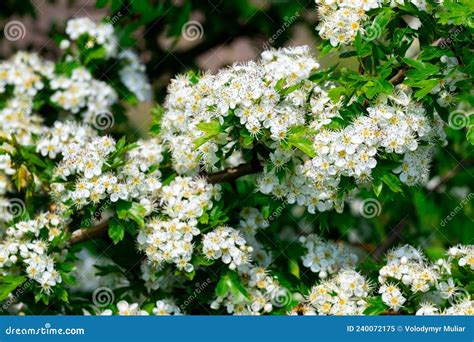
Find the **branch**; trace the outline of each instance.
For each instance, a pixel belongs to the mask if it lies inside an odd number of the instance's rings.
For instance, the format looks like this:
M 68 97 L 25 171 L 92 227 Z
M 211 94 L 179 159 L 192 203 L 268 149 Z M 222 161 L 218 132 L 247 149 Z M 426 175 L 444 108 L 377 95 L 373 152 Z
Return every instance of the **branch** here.
M 406 70 L 403 68 L 402 68 L 398 70 L 398 72 L 388 81 L 394 85 L 397 85 L 403 82 L 405 78 L 405 74 Z M 443 40 L 441 37 L 440 39 L 438 39 L 432 43 L 432 46 L 439 46 L 440 44 Z M 413 55 L 412 59 L 416 59 L 419 55 L 422 52 L 420 51 L 419 51 Z
M 212 184 L 220 183 L 223 182 L 232 181 L 242 176 L 257 173 L 262 170 L 260 163 L 249 162 L 251 163 L 242 164 L 236 167 L 226 169 L 222 171 L 206 175 L 207 181 Z
M 389 80 L 393 85 L 397 85 L 401 83 L 402 83 L 405 78 L 405 69 L 401 68 L 403 69 L 399 69 L 397 73 Z
M 108 219 L 101 222 L 95 226 L 88 228 L 82 228 L 77 230 L 72 233 L 72 237 L 69 242 L 72 245 L 92 239 L 96 238 L 101 237 L 106 233 L 108 228 L 109 221 Z

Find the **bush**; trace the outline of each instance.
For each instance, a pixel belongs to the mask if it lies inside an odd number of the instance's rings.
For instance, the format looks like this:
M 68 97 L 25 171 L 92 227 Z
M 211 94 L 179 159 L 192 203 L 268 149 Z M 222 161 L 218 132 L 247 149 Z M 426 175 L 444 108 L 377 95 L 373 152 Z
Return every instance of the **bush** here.
M 373 0 L 360 5 L 353 1 L 317 2 L 320 58 L 326 55 L 357 60 L 358 71 L 336 65 L 323 69 L 307 45 L 264 50 L 258 60 L 221 69 L 217 74 L 189 70 L 170 81 L 164 102 L 152 110 L 153 124 L 147 137 L 142 137 L 128 125 L 125 107 L 154 98 L 144 66 L 132 50 L 122 50 L 123 36 L 120 40 L 110 22 L 95 23 L 85 17 L 68 21 L 65 35 L 57 39 L 64 55 L 56 62 L 47 61 L 36 54 L 20 52 L 0 64 L 0 222 L 3 226 L 0 244 L 0 295 L 5 313 L 158 315 L 165 314 L 328 314 L 332 315 L 389 314 L 445 314 L 466 315 L 474 313 L 474 251 L 472 229 L 472 146 L 474 142 L 472 78 L 472 6 L 469 1 L 413 2 Z

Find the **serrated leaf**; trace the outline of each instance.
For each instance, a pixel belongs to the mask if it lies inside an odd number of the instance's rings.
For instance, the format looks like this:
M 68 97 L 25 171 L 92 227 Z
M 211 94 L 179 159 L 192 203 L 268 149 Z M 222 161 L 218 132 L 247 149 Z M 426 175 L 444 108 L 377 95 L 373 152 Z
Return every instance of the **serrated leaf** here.
M 5 300 L 9 295 L 11 293 L 21 284 L 26 280 L 26 276 L 18 276 L 8 275 L 6 276 L 1 276 L 0 279 L 0 301 Z
M 123 240 L 125 233 L 125 226 L 118 219 L 114 218 L 113 217 L 110 221 L 108 229 L 108 234 L 114 244 L 116 244 L 122 240 Z

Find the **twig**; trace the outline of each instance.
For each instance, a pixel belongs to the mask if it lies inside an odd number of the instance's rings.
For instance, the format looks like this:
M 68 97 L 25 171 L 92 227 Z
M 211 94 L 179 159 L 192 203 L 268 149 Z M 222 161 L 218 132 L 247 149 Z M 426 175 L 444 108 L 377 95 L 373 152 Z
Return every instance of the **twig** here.
M 100 237 L 102 237 L 107 231 L 109 221 L 108 219 L 101 222 L 95 226 L 88 228 L 82 228 L 77 230 L 73 232 L 70 241 L 69 241 L 71 245 L 86 241 L 92 239 Z
M 214 184 L 223 182 L 232 181 L 242 176 L 256 173 L 262 171 L 262 167 L 259 165 L 255 165 L 255 163 L 246 163 L 235 167 L 226 169 L 222 171 L 207 175 L 206 178 L 209 183 Z
M 389 80 L 393 85 L 397 85 L 401 83 L 402 83 L 405 78 L 405 69 L 401 68 L 402 69 L 399 69 L 397 73 Z

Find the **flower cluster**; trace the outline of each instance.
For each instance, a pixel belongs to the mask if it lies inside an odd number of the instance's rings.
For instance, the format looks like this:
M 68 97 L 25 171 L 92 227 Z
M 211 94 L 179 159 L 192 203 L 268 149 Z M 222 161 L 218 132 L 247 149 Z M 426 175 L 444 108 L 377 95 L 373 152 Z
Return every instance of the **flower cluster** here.
M 224 306 L 228 314 L 238 315 L 255 315 L 268 314 L 275 308 L 283 307 L 291 302 L 291 293 L 279 285 L 278 281 L 268 274 L 264 268 L 247 265 L 238 269 L 238 275 L 240 279 L 248 292 L 247 296 L 241 295 L 237 295 L 229 291 L 225 296 L 218 296 L 211 304 L 211 309 L 216 310 Z
M 141 309 L 139 303 L 130 303 L 124 300 L 120 300 L 116 305 L 116 308 L 112 309 L 107 309 L 98 313 L 101 315 L 107 316 L 115 314 L 122 316 L 147 316 L 150 314 L 145 310 Z M 163 300 L 158 300 L 152 309 L 152 315 L 180 315 L 182 314 L 179 308 L 175 305 L 173 300 L 168 299 Z
M 162 124 L 162 132 L 164 140 L 168 144 L 172 154 L 174 167 L 178 173 L 192 174 L 197 172 L 201 163 L 207 169 L 214 169 L 226 164 L 228 158 L 233 152 L 241 150 L 230 141 L 241 133 L 232 125 L 215 136 L 201 144 L 197 150 L 193 150 L 193 142 L 204 136 L 204 132 L 198 128 L 207 123 L 216 121 L 222 124 L 234 117 L 237 125 L 242 125 L 251 136 L 269 136 L 271 141 L 280 141 L 287 136 L 290 127 L 304 124 L 307 113 L 306 106 L 306 99 L 316 85 L 309 82 L 284 98 L 277 90 L 299 84 L 320 66 L 310 54 L 308 47 L 297 47 L 280 50 L 271 50 L 263 53 L 261 62 L 235 66 L 222 70 L 216 75 L 205 74 L 197 80 L 188 75 L 177 77 L 168 88 L 168 95 L 165 105 L 166 110 Z
M 71 76 L 59 75 L 50 81 L 50 87 L 53 92 L 51 96 L 51 101 L 65 110 L 74 114 L 81 112 L 85 122 L 92 123 L 96 123 L 98 116 L 102 113 L 108 112 L 113 104 L 117 102 L 118 97 L 114 89 L 105 82 L 94 79 L 92 75 L 86 68 L 78 67 L 72 71 Z
M 432 147 L 437 140 L 444 140 L 443 124 L 438 115 L 434 115 L 434 120 L 429 119 L 424 108 L 412 99 L 412 90 L 404 85 L 398 85 L 390 96 L 379 96 L 367 110 L 367 114 L 355 116 L 352 122 L 346 125 L 335 124 L 334 118 L 340 118 L 341 100 L 335 101 L 328 93 L 333 84 L 318 84 L 308 79 L 319 66 L 306 47 L 264 51 L 260 62 L 238 65 L 220 71 L 217 75 L 183 76 L 173 81 L 169 88 L 162 125 L 163 140 L 170 150 L 173 158 L 173 165 L 178 173 L 197 174 L 201 165 L 207 169 L 220 169 L 229 164 L 229 157 L 236 152 L 244 152 L 249 148 L 262 147 L 265 160 L 263 173 L 257 179 L 256 184 L 259 191 L 291 204 L 295 203 L 307 207 L 309 212 L 324 211 L 334 208 L 341 210 L 349 194 L 339 186 L 343 177 L 350 177 L 357 183 L 369 183 L 372 179 L 372 170 L 377 167 L 377 156 L 384 158 L 389 154 L 404 155 L 401 167 L 395 171 L 400 174 L 400 179 L 409 185 L 423 183 L 428 176 Z M 423 158 L 413 157 L 422 154 Z M 293 144 L 297 149 L 289 148 Z
M 84 147 L 86 143 L 93 137 L 97 137 L 96 132 L 89 126 L 73 122 L 64 122 L 56 121 L 52 127 L 45 128 L 45 132 L 38 139 L 36 144 L 37 150 L 43 157 L 47 157 L 51 159 L 55 159 L 65 151 L 66 151 L 69 144 L 74 144 L 74 146 L 79 146 Z
M 203 252 L 206 257 L 212 260 L 221 259 L 226 264 L 228 264 L 230 269 L 233 270 L 242 265 L 248 264 L 250 261 L 250 254 L 253 250 L 253 248 L 247 245 L 246 241 L 238 231 L 229 227 L 220 227 L 204 235 L 202 243 L 203 243 Z
M 465 246 L 459 245 L 449 249 L 448 254 L 452 261 L 457 262 L 457 266 L 469 268 L 472 271 L 474 271 L 474 245 Z
M 440 79 L 437 85 L 431 89 L 430 94 L 439 94 L 438 96 L 437 103 L 442 107 L 448 107 L 453 104 L 455 99 L 454 95 L 457 89 L 456 83 L 465 79 L 469 76 L 458 69 L 459 63 L 458 59 L 455 57 L 449 57 L 445 55 L 440 57 L 440 62 L 445 65 L 442 71 L 444 78 Z
M 52 184 L 53 197 L 65 202 L 72 201 L 76 207 L 81 208 L 91 203 L 98 203 L 108 197 L 111 201 L 139 199 L 146 208 L 149 215 L 153 210 L 153 202 L 161 188 L 160 171 L 151 167 L 160 163 L 162 159 L 161 146 L 158 140 L 139 141 L 134 149 L 130 150 L 126 156 L 126 162 L 115 170 L 107 170 L 111 165 L 108 159 L 116 150 L 116 142 L 111 138 L 106 136 L 102 137 L 85 135 L 78 143 L 75 138 L 71 139 L 68 134 L 68 126 L 57 125 L 51 132 L 55 133 L 59 128 L 64 130 L 64 140 L 57 146 L 52 155 L 61 154 L 62 158 L 54 170 L 54 175 L 61 180 Z M 45 154 L 52 142 L 60 136 L 50 135 L 44 139 L 38 149 Z M 75 182 L 70 192 L 71 185 L 61 181 Z
M 204 210 L 212 208 L 212 199 L 218 200 L 220 197 L 220 185 L 211 185 L 204 179 L 199 178 L 195 179 L 188 177 L 176 177 L 168 186 L 164 187 L 161 196 L 161 202 L 163 205 L 163 213 L 172 218 L 176 218 L 180 220 L 191 220 L 199 218 L 204 212 Z
M 310 292 L 307 297 L 307 301 L 303 313 L 307 315 L 313 314 L 326 315 L 361 315 L 368 306 L 366 299 L 371 291 L 371 285 L 361 274 L 353 270 L 343 270 L 328 280 L 326 280 L 317 285 L 312 287 Z
M 88 18 L 79 18 L 68 21 L 66 28 L 66 32 L 68 39 L 63 40 L 61 44 L 63 48 L 69 49 L 72 41 L 77 43 L 81 38 L 85 39 L 85 49 L 102 48 L 105 50 L 105 59 L 113 58 L 119 60 L 122 66 L 118 72 L 121 81 L 136 97 L 140 101 L 150 101 L 152 97 L 150 84 L 145 73 L 145 67 L 140 61 L 136 53 L 131 50 L 123 50 L 119 52 L 118 45 L 118 40 L 115 34 L 113 26 L 109 23 L 95 23 Z M 81 50 L 75 53 L 80 54 Z
M 2 99 L 0 106 L 0 139 L 14 140 L 23 146 L 31 146 L 37 144 L 36 137 L 40 139 L 38 144 L 42 155 L 53 158 L 64 149 L 64 144 L 68 141 L 74 141 L 80 145 L 86 135 L 92 135 L 91 129 L 69 123 L 65 124 L 56 121 L 53 130 L 45 126 L 42 117 L 47 114 L 49 118 L 57 114 L 54 110 L 68 119 L 74 117 L 91 124 L 98 129 L 104 129 L 102 122 L 104 115 L 113 124 L 114 119 L 111 113 L 112 106 L 118 104 L 118 95 L 112 86 L 95 78 L 84 65 L 81 54 L 72 52 L 69 39 L 61 42 L 61 47 L 67 50 L 64 60 L 57 64 L 47 60 L 34 53 L 19 52 L 8 59 L 0 62 L 0 95 Z M 89 49 L 94 47 L 79 38 L 83 36 L 93 37 L 92 45 L 97 43 L 107 51 L 105 58 L 118 58 L 124 66 L 118 72 L 122 82 L 140 101 L 149 99 L 150 87 L 143 71 L 143 66 L 133 52 L 125 51 L 118 54 L 117 42 L 112 25 L 94 24 L 90 19 L 82 18 L 69 21 L 66 30 L 71 40 L 77 42 L 76 47 L 80 49 Z M 8 191 L 12 191 L 11 181 L 12 169 L 3 170 L 3 163 L 0 163 L 0 206 L 5 207 L 8 202 L 4 197 Z M 9 221 L 2 209 L 0 221 Z M 2 149 L 8 150 L 11 146 L 3 144 Z M 50 104 L 52 109 L 48 107 L 46 114 L 44 104 Z M 2 155 L 1 159 L 9 158 Z
M 41 125 L 42 119 L 33 111 L 33 100 L 38 93 L 43 91 L 46 80 L 50 80 L 54 78 L 54 63 L 45 61 L 36 54 L 23 52 L 19 52 L 7 60 L 0 62 L 0 94 L 6 97 L 6 101 L 0 105 L 0 137 L 10 138 L 12 134 L 21 145 L 31 145 L 33 142 L 32 138 L 33 134 L 40 134 L 43 129 Z
M 169 221 L 155 218 L 147 222 L 145 228 L 140 231 L 137 240 L 140 248 L 144 250 L 150 263 L 160 266 L 164 263 L 175 263 L 178 269 L 188 272 L 192 272 L 194 268 L 190 261 L 193 254 L 193 238 L 201 232 L 196 226 L 196 220 L 192 220 L 188 222 L 179 221 L 178 219 L 173 219 Z
M 178 269 L 191 273 L 195 267 L 190 263 L 194 251 L 193 238 L 200 234 L 197 224 L 197 219 L 208 209 L 212 209 L 212 199 L 219 196 L 219 186 L 209 184 L 203 179 L 194 179 L 187 177 L 177 177 L 168 185 L 163 188 L 160 195 L 162 207 L 160 212 L 170 218 L 166 219 L 162 216 L 153 218 L 146 223 L 145 228 L 140 230 L 137 239 L 139 248 L 144 251 L 150 263 L 158 267 L 166 263 L 174 263 Z
M 238 228 L 245 236 L 254 236 L 258 229 L 263 229 L 268 227 L 269 223 L 264 217 L 260 211 L 256 208 L 248 207 L 244 207 L 240 213 L 240 220 Z
M 317 235 L 312 234 L 306 237 L 301 237 L 300 240 L 306 250 L 305 254 L 302 258 L 304 266 L 310 268 L 312 272 L 317 273 L 320 278 L 326 278 L 330 275 L 336 273 L 342 269 L 351 268 L 355 267 L 358 260 L 357 256 L 349 251 L 346 247 L 337 244 L 331 241 L 324 241 Z
M 151 101 L 152 99 L 152 93 L 151 86 L 145 73 L 145 66 L 141 62 L 135 52 L 128 50 L 123 50 L 118 56 L 118 58 L 123 60 L 125 65 L 119 72 L 119 75 L 122 82 L 137 98 L 140 102 Z
M 422 252 L 408 245 L 392 249 L 387 255 L 387 264 L 379 270 L 379 281 L 381 285 L 379 291 L 382 295 L 382 301 L 390 308 L 395 311 L 399 311 L 402 306 L 409 304 L 408 299 L 417 296 L 419 300 L 417 314 L 422 315 L 444 314 L 449 315 L 474 315 L 474 302 L 468 292 L 463 288 L 463 284 L 454 281 L 453 274 L 454 269 L 458 269 L 461 273 L 465 273 L 468 279 L 472 276 L 474 261 L 474 249 L 473 245 L 465 246 L 457 246 L 449 249 L 447 259 L 439 259 L 437 263 L 428 263 Z
M 49 295 L 53 287 L 62 282 L 61 274 L 55 268 L 55 262 L 64 260 L 64 253 L 56 252 L 51 252 L 51 250 L 58 241 L 61 235 L 64 235 L 64 228 L 67 223 L 61 215 L 50 212 L 39 214 L 34 220 L 22 221 L 10 227 L 6 231 L 5 237 L 0 244 L 0 274 L 5 274 L 6 270 L 17 265 L 23 265 L 27 277 L 39 283 L 42 291 Z
M 353 42 L 357 34 L 362 28 L 363 23 L 368 19 L 366 12 L 370 10 L 381 6 L 382 1 L 378 0 L 359 1 L 347 0 L 327 1 L 329 0 L 315 0 L 318 7 L 319 24 L 316 28 L 323 39 L 329 39 L 332 46 L 351 44 Z
M 68 37 L 72 41 L 76 41 L 82 37 L 90 38 L 85 45 L 88 48 L 92 48 L 96 44 L 104 47 L 108 57 L 111 57 L 117 54 L 118 50 L 118 41 L 114 33 L 113 25 L 103 23 L 97 24 L 87 17 L 72 19 L 67 22 L 65 31 Z M 62 47 L 69 47 L 70 42 L 66 41 L 62 41 Z
M 15 174 L 15 169 L 13 168 L 11 156 L 8 154 L 0 154 L 0 223 L 9 221 L 13 218 L 13 214 L 11 208 L 10 209 L 11 204 L 9 200 L 6 196 L 7 192 L 11 190 L 12 184 L 10 177 Z
M 86 122 L 93 123 L 97 120 L 97 116 L 104 112 L 110 113 L 112 105 L 118 102 L 118 96 L 115 90 L 105 82 L 95 79 L 91 72 L 81 65 L 80 53 L 75 54 L 69 49 L 65 58 L 71 70 L 64 71 L 64 67 L 58 67 L 53 62 L 45 60 L 35 53 L 18 52 L 8 60 L 0 62 L 0 94 L 6 95 L 8 100 L 0 108 L 0 137 L 14 133 L 18 141 L 23 145 L 32 144 L 31 134 L 41 132 L 41 121 L 38 116 L 33 110 L 39 108 L 42 103 L 50 101 L 58 108 L 72 114 L 80 114 Z M 141 101 L 150 100 L 151 96 L 150 86 L 143 70 L 143 66 L 134 52 L 128 50 L 118 53 L 115 34 L 112 25 L 101 24 L 97 25 L 87 18 L 71 19 L 67 24 L 66 31 L 70 39 L 74 41 L 83 36 L 93 37 L 92 45 L 96 43 L 105 48 L 107 52 L 103 59 L 115 58 L 121 61 L 123 65 L 118 71 L 121 82 Z M 82 48 L 92 48 L 84 42 L 76 42 Z
M 289 203 L 297 203 L 308 207 L 308 212 L 323 211 L 333 208 L 342 209 L 343 201 L 337 195 L 342 176 L 351 177 L 358 183 L 368 183 L 371 179 L 373 170 L 377 165 L 376 155 L 386 153 L 409 155 L 403 159 L 401 180 L 412 186 L 427 179 L 431 159 L 432 141 L 440 139 L 438 131 L 433 129 L 434 123 L 428 119 L 422 106 L 411 101 L 411 89 L 399 86 L 393 96 L 378 99 L 378 105 L 367 108 L 369 114 L 356 117 L 352 123 L 340 130 L 320 129 L 314 138 L 314 149 L 318 155 L 311 159 L 301 158 L 301 154 L 287 154 L 277 149 L 270 158 L 277 159 L 278 163 L 273 162 L 274 167 L 265 167 L 263 175 L 256 181 L 261 192 L 270 193 L 281 199 L 286 198 Z M 296 166 L 295 171 L 287 173 L 283 182 L 275 166 L 290 162 Z M 412 158 L 417 153 L 422 154 L 425 158 Z M 427 146 L 422 148 L 420 141 Z
M 381 29 L 376 23 L 370 23 L 368 12 L 373 9 L 379 8 L 387 4 L 391 7 L 396 7 L 405 5 L 405 0 L 392 0 L 388 1 L 380 0 L 315 0 L 317 7 L 319 19 L 319 23 L 316 28 L 323 39 L 328 40 L 332 46 L 347 45 L 353 43 L 358 33 L 369 40 L 375 39 L 382 34 Z M 409 2 L 414 5 L 419 9 L 426 11 L 428 3 L 424 0 L 415 0 Z
M 98 113 L 109 111 L 112 104 L 116 103 L 118 98 L 114 89 L 104 82 L 94 79 L 90 72 L 83 67 L 78 67 L 73 70 L 70 75 L 56 73 L 54 63 L 44 60 L 36 54 L 19 52 L 8 60 L 0 63 L 0 93 L 8 92 L 11 97 L 6 106 L 1 112 L 5 119 L 5 127 L 1 127 L 7 131 L 12 130 L 8 125 L 13 125 L 14 133 L 25 139 L 24 144 L 32 143 L 27 138 L 38 130 L 38 126 L 41 121 L 32 112 L 34 101 L 41 96 L 49 96 L 51 102 L 70 113 L 74 114 L 81 113 L 86 121 L 92 123 Z

